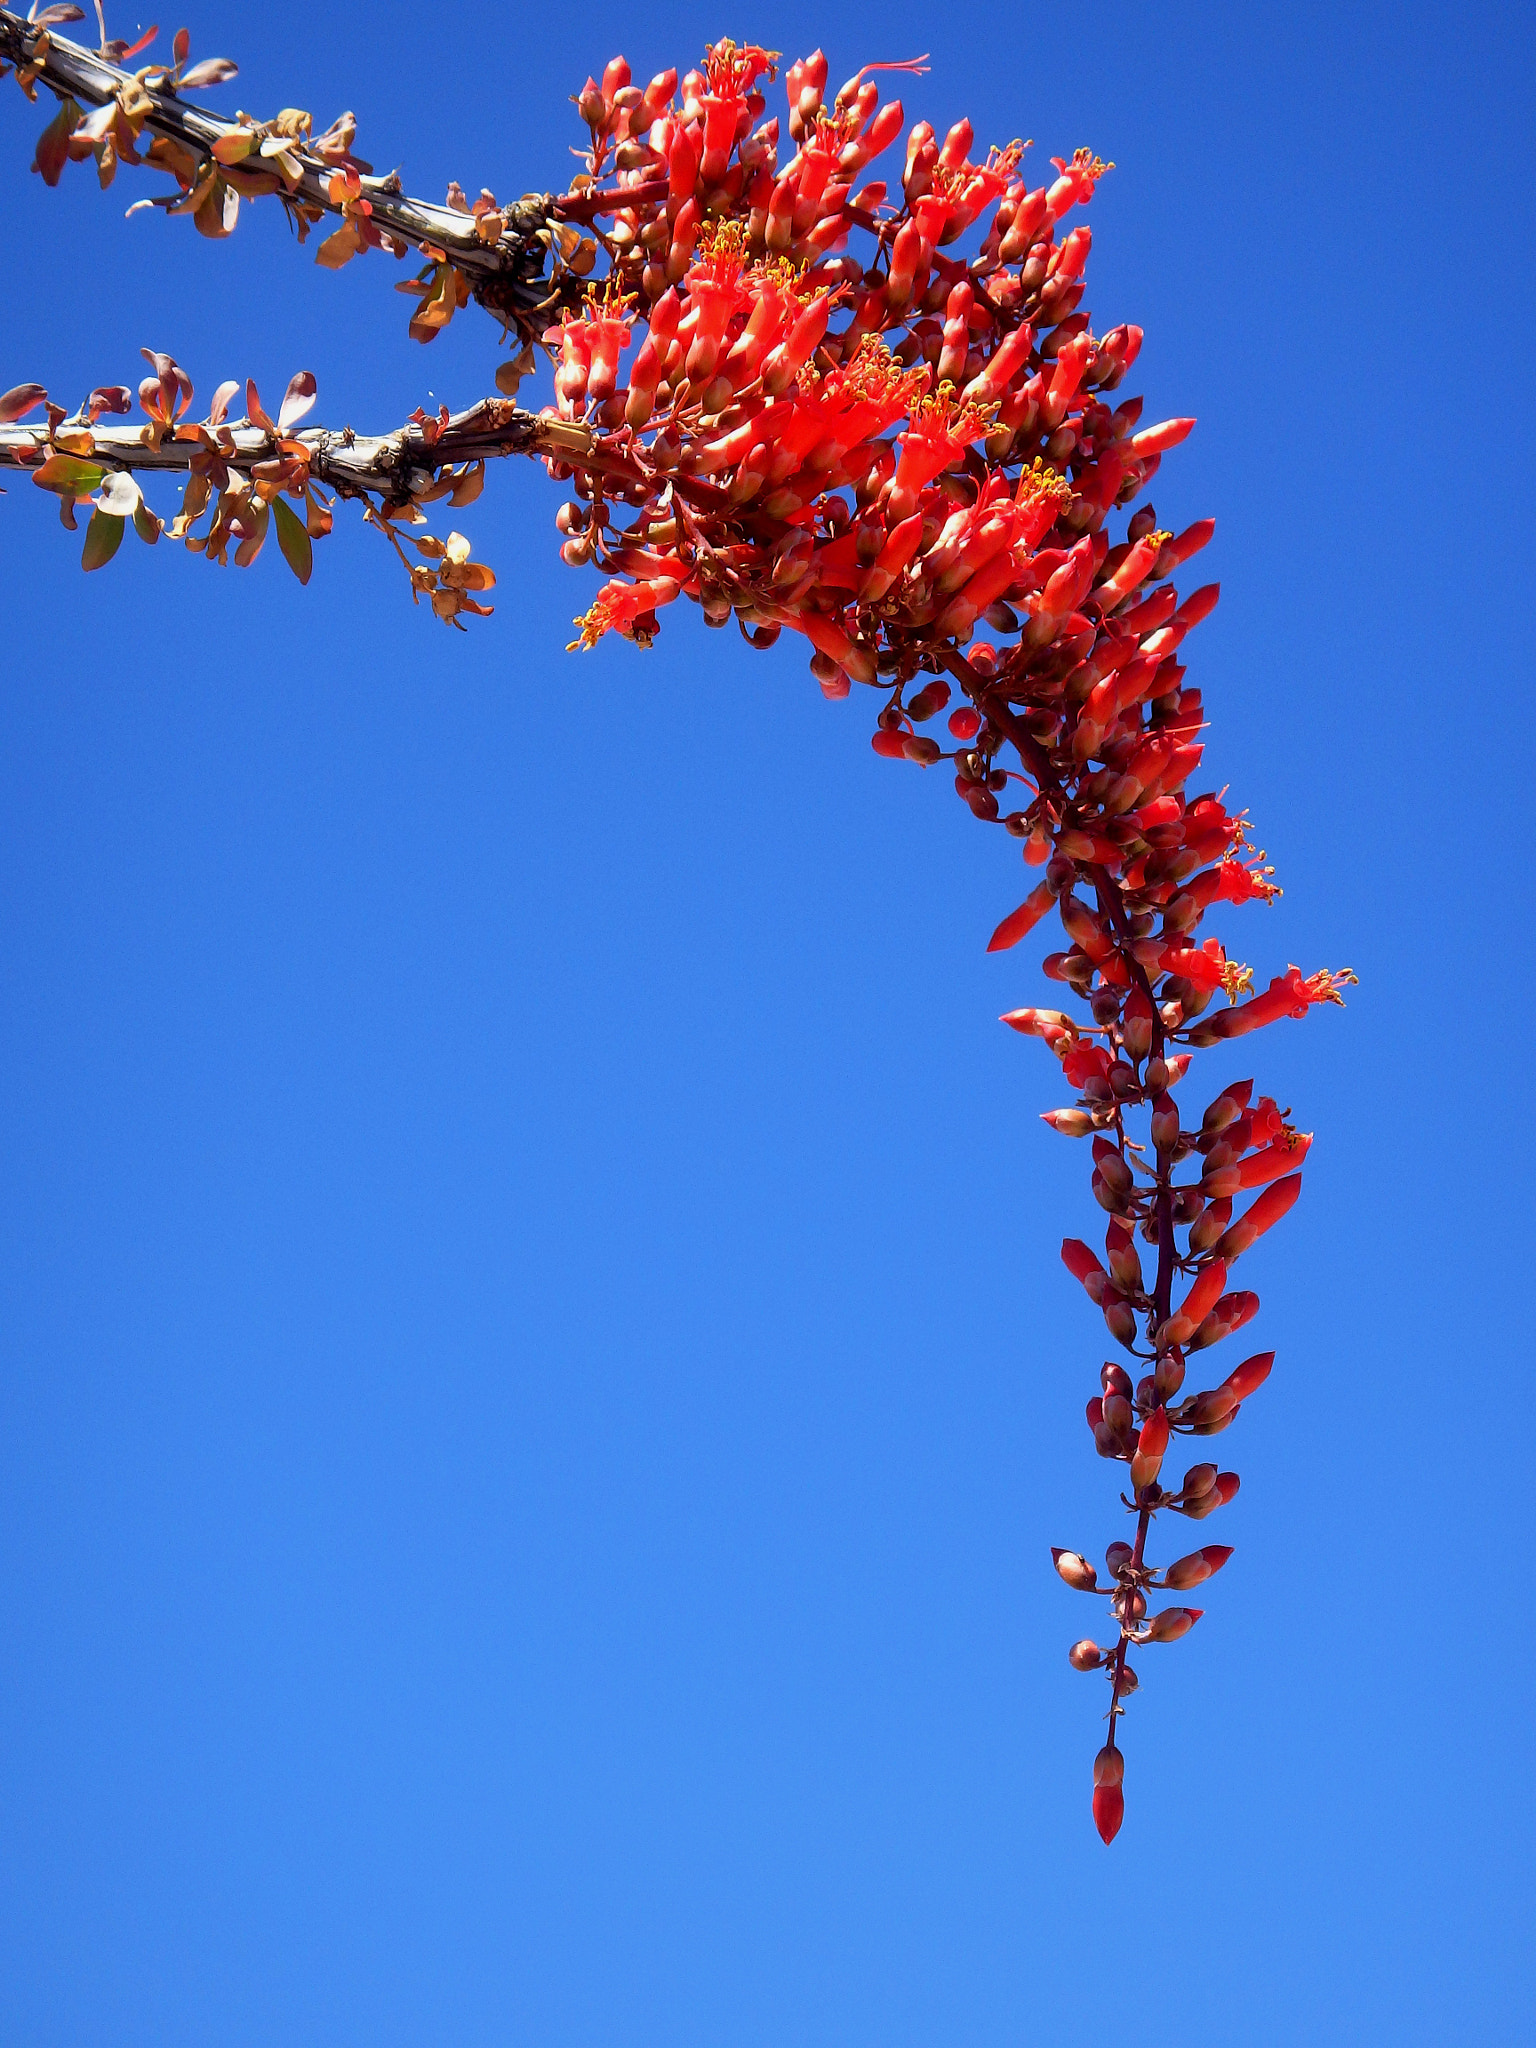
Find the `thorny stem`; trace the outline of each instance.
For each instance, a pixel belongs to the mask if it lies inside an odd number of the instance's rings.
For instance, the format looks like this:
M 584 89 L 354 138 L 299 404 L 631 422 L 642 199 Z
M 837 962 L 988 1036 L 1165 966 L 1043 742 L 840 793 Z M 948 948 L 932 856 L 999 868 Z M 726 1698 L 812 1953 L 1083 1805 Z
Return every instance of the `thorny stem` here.
M 506 209 L 507 227 L 496 244 L 482 242 L 469 215 L 403 193 L 397 173 L 382 176 L 363 175 L 360 182 L 375 225 L 412 246 L 433 243 L 471 280 L 471 290 L 495 311 L 523 326 L 552 299 L 545 272 L 552 219 L 561 209 L 550 195 L 529 195 Z M 0 60 L 35 67 L 37 80 L 61 98 L 101 107 L 126 91 L 148 100 L 151 110 L 143 123 L 150 133 L 181 145 L 200 159 L 210 158 L 215 141 L 240 131 L 238 124 L 182 101 L 170 85 L 148 88 L 134 72 L 50 30 L 38 30 L 16 12 L 0 6 Z M 342 205 L 330 197 L 331 168 L 296 140 L 291 151 L 303 169 L 298 185 L 277 193 L 287 203 L 317 213 L 341 215 Z

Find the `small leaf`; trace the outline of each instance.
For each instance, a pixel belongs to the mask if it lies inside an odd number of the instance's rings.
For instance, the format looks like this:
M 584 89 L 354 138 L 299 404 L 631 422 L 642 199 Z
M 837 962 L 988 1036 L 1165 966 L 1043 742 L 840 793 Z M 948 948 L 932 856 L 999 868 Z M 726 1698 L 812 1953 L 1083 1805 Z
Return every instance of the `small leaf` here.
M 290 381 L 281 404 L 278 419 L 278 430 L 283 433 L 310 411 L 315 402 L 317 386 L 314 374 L 308 371 L 296 372 Z
M 47 126 L 37 142 L 34 165 L 49 187 L 56 187 L 68 158 L 68 142 L 81 118 L 81 109 L 72 97 L 65 97 L 53 119 Z
M 231 522 L 236 531 L 245 530 L 246 537 L 242 539 L 235 552 L 234 559 L 235 565 L 242 568 L 250 566 L 256 558 L 265 540 L 269 521 L 269 508 L 266 503 L 258 501 L 254 509 L 254 515 L 247 526 L 244 522 Z
M 132 514 L 135 528 L 141 539 L 150 544 L 157 543 L 165 526 L 158 516 L 149 510 L 141 501 Z
M 199 233 L 211 239 L 222 239 L 233 233 L 238 217 L 241 195 L 220 176 L 214 180 L 206 194 L 194 210 L 194 224 Z
M 46 388 L 34 383 L 28 383 L 14 387 L 0 396 L 0 424 L 7 424 L 20 419 L 47 398 Z
M 360 252 L 361 244 L 353 226 L 348 222 L 328 236 L 317 248 L 316 263 L 331 270 L 338 270 Z
M 106 472 L 102 466 L 65 454 L 55 453 L 50 455 L 40 467 L 30 473 L 35 484 L 72 498 L 87 498 L 102 485 Z
M 457 508 L 472 502 L 479 497 L 484 486 L 485 474 L 485 463 L 481 461 L 471 465 L 453 488 L 449 496 L 450 505 Z
M 143 32 L 136 41 L 121 51 L 118 61 L 123 62 L 130 58 L 139 54 L 153 42 L 159 33 L 158 25 L 152 25 L 149 29 Z
M 212 154 L 219 163 L 227 166 L 239 163 L 256 148 L 259 138 L 252 129 L 237 129 L 217 137 L 212 146 Z
M 185 63 L 190 49 L 190 34 L 188 29 L 184 27 L 175 32 L 172 45 L 173 62 L 178 68 Z
M 238 395 L 239 387 L 237 380 L 227 380 L 219 386 L 214 395 L 210 408 L 207 424 L 212 427 L 222 424 L 226 416 L 229 404 Z
M 248 379 L 246 385 L 246 414 L 251 424 L 269 433 L 275 433 L 276 429 L 263 408 L 253 380 Z
M 83 19 L 83 9 L 67 0 L 56 0 L 56 4 L 49 5 L 29 18 L 33 27 L 44 27 L 60 25 Z
M 273 503 L 278 543 L 281 553 L 302 586 L 308 584 L 312 570 L 312 543 L 305 526 L 280 496 Z
M 114 516 L 98 509 L 94 512 L 87 528 L 82 555 L 82 566 L 87 572 L 103 566 L 117 551 L 123 538 L 126 522 L 123 517 Z
M 184 73 L 180 81 L 181 88 L 197 88 L 221 84 L 237 75 L 238 65 L 231 60 L 219 58 L 202 60 Z

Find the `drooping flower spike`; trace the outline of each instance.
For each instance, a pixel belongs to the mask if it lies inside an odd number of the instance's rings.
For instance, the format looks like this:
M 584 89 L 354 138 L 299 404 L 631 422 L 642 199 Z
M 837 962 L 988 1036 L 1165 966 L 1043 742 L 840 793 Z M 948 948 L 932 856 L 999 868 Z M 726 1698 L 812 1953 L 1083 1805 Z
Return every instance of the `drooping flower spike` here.
M 412 423 L 368 447 L 264 416 L 252 389 L 242 423 L 225 418 L 231 385 L 193 425 L 190 380 L 165 356 L 141 387 L 142 429 L 100 424 L 131 406 L 128 390 L 104 386 L 72 417 L 32 384 L 0 397 L 0 458 L 31 468 L 66 516 L 90 502 L 86 567 L 107 560 L 130 522 L 148 540 L 165 532 L 211 560 L 253 561 L 270 521 L 296 574 L 331 521 L 317 482 L 363 499 L 438 615 L 458 626 L 493 580 L 462 536 L 417 537 L 428 502 L 468 503 L 493 455 L 535 452 L 572 493 L 557 515 L 563 560 L 605 576 L 571 646 L 587 652 L 614 635 L 648 648 L 680 597 L 762 649 L 792 630 L 828 699 L 876 690 L 874 751 L 892 762 L 946 769 L 971 814 L 1018 842 L 1028 876 L 988 943 L 999 954 L 1059 920 L 1042 972 L 1074 1006 L 1011 1008 L 1003 1020 L 1056 1058 L 1071 1098 L 1043 1120 L 1091 1149 L 1090 1192 L 1105 1216 L 1104 1255 L 1075 1235 L 1061 1249 L 1113 1348 L 1086 1409 L 1094 1450 L 1119 1467 L 1128 1534 L 1108 1544 L 1104 1580 L 1082 1552 L 1055 1553 L 1066 1586 L 1107 1602 L 1107 1642 L 1074 1641 L 1069 1662 L 1108 1679 L 1107 1736 L 1093 1764 L 1092 1818 L 1107 1843 L 1126 1812 L 1120 1724 L 1139 1683 L 1130 1651 L 1181 1641 L 1202 1610 L 1151 1600 L 1204 1585 L 1233 1553 L 1211 1544 L 1157 1567 L 1147 1553 L 1159 1515 L 1202 1521 L 1235 1498 L 1239 1477 L 1204 1460 L 1176 1469 L 1181 1440 L 1220 1434 L 1271 1375 L 1273 1351 L 1256 1352 L 1205 1389 L 1185 1391 L 1191 1361 L 1251 1323 L 1260 1304 L 1235 1269 L 1296 1203 L 1312 1139 L 1246 1080 L 1200 1104 L 1190 1069 L 1202 1050 L 1339 1000 L 1351 974 L 1287 970 L 1264 985 L 1202 925 L 1209 910 L 1279 894 L 1242 814 L 1197 785 L 1207 720 L 1183 659 L 1187 637 L 1216 606 L 1219 585 L 1181 591 L 1173 580 L 1213 538 L 1211 519 L 1163 526 L 1143 493 L 1194 421 L 1142 422 L 1142 399 L 1117 397 L 1143 342 L 1134 323 L 1096 324 L 1083 302 L 1092 232 L 1077 215 L 1113 166 L 1079 148 L 1031 186 L 1024 143 L 980 148 L 966 119 L 940 132 L 881 98 L 881 65 L 865 65 L 830 98 L 823 52 L 787 64 L 782 113 L 768 112 L 779 53 L 722 40 L 692 69 L 637 85 L 618 56 L 576 96 L 589 141 L 583 169 L 566 193 L 509 207 L 451 186 L 446 208 L 422 208 L 355 158 L 350 115 L 316 138 L 308 114 L 192 123 L 174 89 L 233 71 L 122 74 L 96 115 L 68 100 L 37 146 L 44 180 L 91 155 L 105 183 L 121 162 L 147 162 L 175 181 L 165 209 L 227 234 L 242 198 L 276 194 L 303 231 L 328 212 L 342 221 L 318 255 L 331 268 L 368 249 L 419 250 L 410 333 L 425 342 L 474 297 L 514 332 L 521 352 L 496 375 L 506 399 Z M 42 19 L 11 34 L 0 10 L 0 44 L 27 92 L 109 74 L 124 50 L 73 56 Z M 167 466 L 168 449 L 190 476 L 182 512 L 165 527 L 143 506 L 132 470 Z M 554 400 L 535 417 L 509 403 L 540 340 L 554 363 Z M 946 711 L 948 743 L 921 730 Z

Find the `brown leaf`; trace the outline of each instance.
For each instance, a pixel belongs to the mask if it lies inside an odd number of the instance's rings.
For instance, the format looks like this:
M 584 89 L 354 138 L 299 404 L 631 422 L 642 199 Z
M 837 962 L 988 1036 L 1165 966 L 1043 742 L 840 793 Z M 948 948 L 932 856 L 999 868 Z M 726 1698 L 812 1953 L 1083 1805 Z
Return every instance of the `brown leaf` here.
M 292 376 L 281 404 L 278 419 L 278 432 L 284 432 L 310 411 L 314 404 L 317 386 L 314 374 L 308 371 L 301 371 Z
M 37 143 L 34 166 L 49 187 L 56 187 L 68 158 L 68 142 L 81 118 L 81 109 L 71 96 L 62 101 L 54 118 L 44 130 Z
M 323 267 L 337 271 L 360 252 L 361 244 L 352 223 L 347 222 L 331 234 L 317 249 L 316 262 Z
M 237 75 L 238 65 L 231 60 L 220 58 L 201 60 L 184 73 L 179 82 L 181 88 L 197 88 L 221 84 Z
M 194 224 L 200 233 L 211 239 L 224 238 L 233 232 L 238 216 L 241 196 L 220 176 L 215 179 L 206 196 L 194 211 Z
M 47 398 L 46 388 L 33 382 L 14 387 L 0 396 L 0 425 L 17 421 Z
M 212 145 L 212 154 L 219 163 L 226 166 L 239 163 L 256 149 L 259 138 L 253 129 L 238 129 L 219 136 Z

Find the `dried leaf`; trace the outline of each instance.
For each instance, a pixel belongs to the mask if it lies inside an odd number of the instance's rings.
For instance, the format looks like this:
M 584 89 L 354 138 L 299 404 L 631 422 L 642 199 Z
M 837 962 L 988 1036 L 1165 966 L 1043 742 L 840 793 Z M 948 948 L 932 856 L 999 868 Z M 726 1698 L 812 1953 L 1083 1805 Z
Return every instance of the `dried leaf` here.
M 95 500 L 99 510 L 117 518 L 133 517 L 142 503 L 142 492 L 135 478 L 127 472 L 117 470 L 107 476 Z
M 449 504 L 456 508 L 472 502 L 481 494 L 485 479 L 485 463 L 481 461 L 470 466 L 456 484 L 449 496 Z
M 93 513 L 87 528 L 82 555 L 82 567 L 86 572 L 101 567 L 117 552 L 122 540 L 126 523 L 124 518 L 98 510 Z
M 312 542 L 305 526 L 282 498 L 277 498 L 273 503 L 278 543 L 284 558 L 302 586 L 308 584 L 312 570 Z
M 135 528 L 141 539 L 150 544 L 157 543 L 163 530 L 163 522 L 141 502 L 132 515 Z
M 0 424 L 7 424 L 20 419 L 47 398 L 46 388 L 34 383 L 28 383 L 14 387 L 0 396 Z
M 276 428 L 262 406 L 254 381 L 248 379 L 246 385 L 246 415 L 251 424 L 269 433 L 276 433 Z
M 317 249 L 316 262 L 321 266 L 337 271 L 360 252 L 361 244 L 354 227 L 349 221 L 332 233 Z
M 235 551 L 234 560 L 237 567 L 248 567 L 254 562 L 265 540 L 269 521 L 269 507 L 264 503 L 258 502 L 255 508 L 254 517 L 250 522 L 232 519 L 231 524 L 235 530 L 246 529 L 246 535 Z
M 67 158 L 69 140 L 81 118 L 81 109 L 72 97 L 66 97 L 61 103 L 55 116 L 40 136 L 36 148 L 34 167 L 49 187 L 57 187 Z
M 60 25 L 83 19 L 83 10 L 78 6 L 70 4 L 70 0 L 56 0 L 56 4 L 51 4 L 30 17 L 33 27 L 44 27 Z
M 290 381 L 281 404 L 278 420 L 278 430 L 283 433 L 310 411 L 314 404 L 317 389 L 315 375 L 307 370 L 296 373 Z
M 232 233 L 237 221 L 241 196 L 221 177 L 216 177 L 206 195 L 194 210 L 194 223 L 199 232 L 210 239 L 222 239 Z
M 212 145 L 212 154 L 219 163 L 227 166 L 239 163 L 256 149 L 259 138 L 253 129 L 239 129 L 219 136 Z
M 214 395 L 208 416 L 207 424 L 212 427 L 222 424 L 226 416 L 229 404 L 239 393 L 239 383 L 235 380 L 227 380 L 219 386 Z
M 238 65 L 232 60 L 220 58 L 201 60 L 185 72 L 180 81 L 181 88 L 198 88 L 221 84 L 237 75 Z
M 188 29 L 184 27 L 175 32 L 172 45 L 173 62 L 178 68 L 185 63 L 190 49 L 190 34 Z

